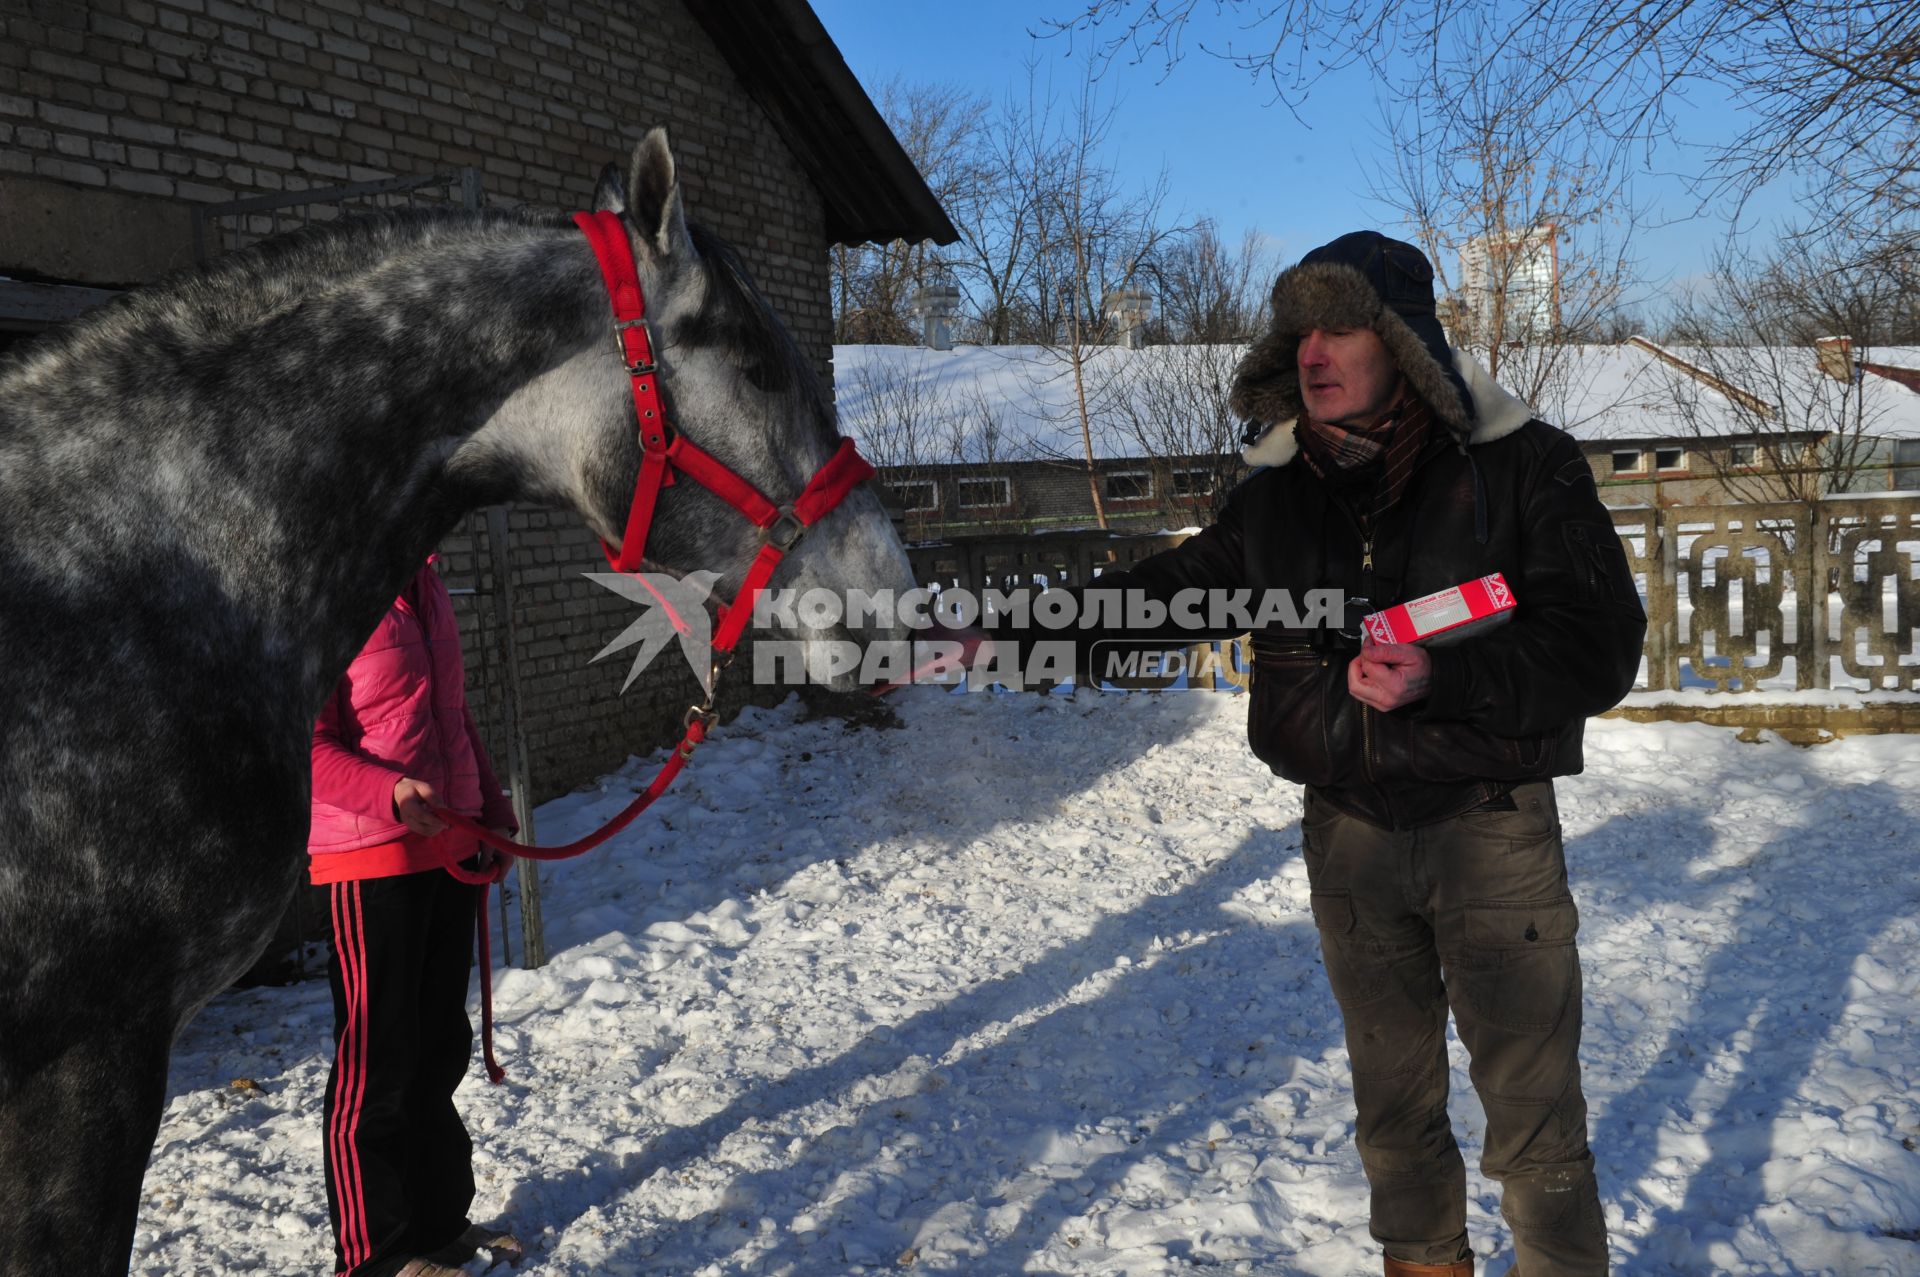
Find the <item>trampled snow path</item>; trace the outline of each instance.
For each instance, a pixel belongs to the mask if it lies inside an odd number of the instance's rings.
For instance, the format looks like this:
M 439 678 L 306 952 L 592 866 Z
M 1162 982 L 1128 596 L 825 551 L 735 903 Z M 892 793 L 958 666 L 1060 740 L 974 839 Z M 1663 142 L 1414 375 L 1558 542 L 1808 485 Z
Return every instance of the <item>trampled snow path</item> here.
M 947 696 L 924 690 L 900 701 L 905 728 L 852 732 L 784 710 L 751 712 L 716 735 L 671 795 L 609 849 L 547 875 L 548 967 L 498 974 L 504 1087 L 471 1074 L 460 1098 L 478 1143 L 479 1213 L 508 1215 L 532 1244 L 531 1274 L 1162 1273 L 1348 1274 L 1374 1272 L 1339 1024 L 1321 975 L 1298 847 L 1299 791 L 1270 777 L 1243 745 L 1244 701 L 1220 695 Z M 1587 974 L 1587 1081 L 1618 1273 L 1920 1274 L 1920 837 L 1920 741 L 1880 736 L 1802 750 L 1705 727 L 1594 722 L 1586 774 L 1560 784 Z M 324 982 L 224 995 L 188 1029 L 175 1056 L 169 1104 L 144 1193 L 133 1271 L 145 1275 L 327 1272 L 318 1116 L 329 1034 Z M 543 840 L 574 837 L 623 804 L 653 765 L 638 763 L 540 812 Z M 1493 1192 L 1474 1176 L 1470 1226 L 1491 1275 L 1511 1263 Z M 1475 1163 L 1480 1118 L 1455 1044 L 1455 1118 Z

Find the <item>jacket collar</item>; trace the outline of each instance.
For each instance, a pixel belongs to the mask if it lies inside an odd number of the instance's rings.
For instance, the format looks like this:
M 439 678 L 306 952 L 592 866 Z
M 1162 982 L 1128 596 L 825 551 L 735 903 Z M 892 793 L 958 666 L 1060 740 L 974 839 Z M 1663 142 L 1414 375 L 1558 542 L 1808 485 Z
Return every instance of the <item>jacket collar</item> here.
M 1471 447 L 1496 441 L 1514 432 L 1536 415 L 1530 407 L 1498 385 L 1474 358 L 1457 349 L 1453 353 L 1454 366 L 1470 392 L 1475 411 L 1473 425 L 1467 441 Z M 1292 461 L 1299 449 L 1294 430 L 1297 419 L 1288 419 L 1271 427 L 1253 444 L 1243 450 L 1243 458 L 1250 467 L 1281 467 Z

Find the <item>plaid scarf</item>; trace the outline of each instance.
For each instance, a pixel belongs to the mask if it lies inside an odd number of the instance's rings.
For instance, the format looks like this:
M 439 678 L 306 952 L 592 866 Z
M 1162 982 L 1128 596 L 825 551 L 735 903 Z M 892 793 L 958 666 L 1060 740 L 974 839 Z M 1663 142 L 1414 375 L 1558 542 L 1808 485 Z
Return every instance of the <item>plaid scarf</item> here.
M 1378 469 L 1373 477 L 1371 500 L 1359 500 L 1354 504 L 1364 526 L 1370 526 L 1402 498 L 1430 432 L 1432 414 L 1423 401 L 1409 394 L 1397 406 L 1393 415 L 1369 431 L 1333 425 L 1302 417 L 1296 431 L 1303 459 L 1321 480 L 1342 487 L 1358 482 L 1367 470 Z

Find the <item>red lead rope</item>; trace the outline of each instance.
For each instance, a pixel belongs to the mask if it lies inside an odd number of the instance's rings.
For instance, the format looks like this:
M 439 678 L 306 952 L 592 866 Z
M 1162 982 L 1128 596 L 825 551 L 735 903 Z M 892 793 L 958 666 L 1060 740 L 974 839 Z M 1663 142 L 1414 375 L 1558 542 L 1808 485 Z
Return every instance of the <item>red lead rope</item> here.
M 595 252 L 609 296 L 618 353 L 631 379 L 642 460 L 619 551 L 602 542 L 609 564 L 621 572 L 638 573 L 661 488 L 673 484 L 676 471 L 714 492 L 766 534 L 731 605 L 723 606 L 712 646 L 716 659 L 705 702 L 688 709 L 685 733 L 650 786 L 598 831 L 557 848 L 528 846 L 504 837 L 451 809 L 433 808 L 446 824 L 474 835 L 482 845 L 500 854 L 476 871 L 450 861 L 442 866 L 458 880 L 479 885 L 476 928 L 480 963 L 483 1052 L 490 1081 L 498 1084 L 506 1078 L 493 1053 L 490 931 L 487 907 L 490 884 L 501 881 L 515 856 L 552 862 L 582 855 L 620 832 L 664 793 L 687 763 L 714 723 L 714 683 L 744 633 L 756 600 L 789 550 L 814 523 L 841 504 L 854 488 L 876 472 L 846 438 L 789 507 L 780 508 L 718 459 L 669 429 L 659 394 L 652 335 L 645 319 L 645 302 L 625 225 L 616 214 L 603 211 L 572 216 Z

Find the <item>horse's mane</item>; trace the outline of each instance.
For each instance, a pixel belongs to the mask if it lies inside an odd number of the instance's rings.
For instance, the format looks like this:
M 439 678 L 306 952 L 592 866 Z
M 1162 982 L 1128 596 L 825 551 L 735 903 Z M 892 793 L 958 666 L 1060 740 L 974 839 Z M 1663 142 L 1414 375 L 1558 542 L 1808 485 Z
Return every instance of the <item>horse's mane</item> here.
M 202 346 L 325 291 L 332 282 L 359 274 L 372 263 L 454 234 L 471 237 L 502 235 L 532 227 L 561 227 L 567 222 L 554 214 L 526 209 L 473 211 L 445 208 L 388 210 L 342 218 L 273 236 L 113 298 L 74 320 L 0 355 L 0 385 L 45 361 L 64 361 L 114 346 L 138 333 L 144 341 L 164 332 L 186 347 Z
M 274 236 L 110 300 L 77 319 L 0 355 L 0 392 L 17 378 L 134 345 L 150 348 L 162 342 L 180 356 L 204 349 L 327 291 L 335 283 L 361 276 L 369 267 L 454 235 L 471 240 L 517 237 L 529 229 L 569 229 L 566 215 L 521 208 L 512 210 L 407 209 L 357 215 Z M 676 326 L 673 340 L 726 347 L 743 374 L 764 392 L 793 396 L 808 414 L 831 425 L 834 416 L 817 373 L 757 289 L 736 250 L 696 222 L 687 227 L 710 286 L 711 304 Z
M 744 375 L 763 391 L 794 396 L 808 414 L 832 427 L 836 418 L 817 371 L 800 349 L 785 325 L 775 322 L 770 305 L 757 288 L 736 250 L 698 223 L 688 221 L 688 231 L 719 305 L 705 307 L 699 316 L 683 325 L 675 337 L 691 344 L 729 346 Z

